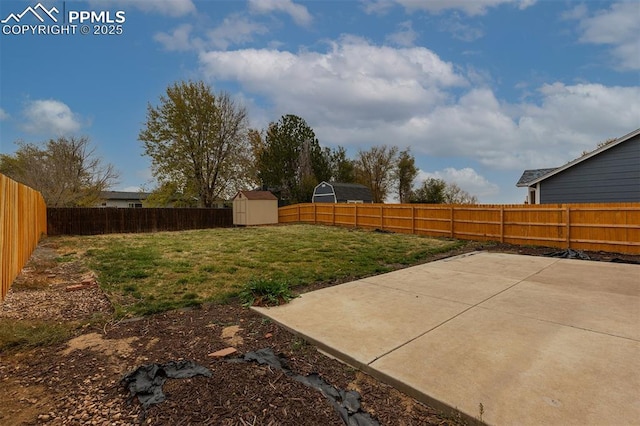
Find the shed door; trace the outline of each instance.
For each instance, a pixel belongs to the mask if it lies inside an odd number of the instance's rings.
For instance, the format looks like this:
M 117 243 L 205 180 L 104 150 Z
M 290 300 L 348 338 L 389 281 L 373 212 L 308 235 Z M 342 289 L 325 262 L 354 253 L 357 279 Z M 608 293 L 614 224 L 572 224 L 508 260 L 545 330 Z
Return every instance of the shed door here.
M 237 200 L 235 215 L 236 215 L 235 219 L 235 223 L 241 225 L 247 225 L 247 201 L 245 197 L 239 196 Z

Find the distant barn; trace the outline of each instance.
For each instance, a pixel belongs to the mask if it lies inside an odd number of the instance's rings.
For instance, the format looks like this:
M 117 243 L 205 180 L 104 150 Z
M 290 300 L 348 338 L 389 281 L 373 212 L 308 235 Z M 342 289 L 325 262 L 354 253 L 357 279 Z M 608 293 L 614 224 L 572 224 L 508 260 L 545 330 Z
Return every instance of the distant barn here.
M 373 196 L 370 188 L 360 184 L 328 182 L 323 181 L 315 187 L 312 202 L 315 203 L 373 203 Z

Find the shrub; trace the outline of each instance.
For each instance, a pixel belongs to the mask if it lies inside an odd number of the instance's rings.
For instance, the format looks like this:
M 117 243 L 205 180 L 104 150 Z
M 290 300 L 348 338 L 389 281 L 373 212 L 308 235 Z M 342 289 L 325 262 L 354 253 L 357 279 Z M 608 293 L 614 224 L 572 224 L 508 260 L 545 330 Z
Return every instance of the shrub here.
M 244 287 L 239 296 L 245 307 L 252 306 L 275 306 L 286 303 L 296 297 L 291 291 L 289 284 L 284 281 L 276 281 L 269 279 L 251 279 Z

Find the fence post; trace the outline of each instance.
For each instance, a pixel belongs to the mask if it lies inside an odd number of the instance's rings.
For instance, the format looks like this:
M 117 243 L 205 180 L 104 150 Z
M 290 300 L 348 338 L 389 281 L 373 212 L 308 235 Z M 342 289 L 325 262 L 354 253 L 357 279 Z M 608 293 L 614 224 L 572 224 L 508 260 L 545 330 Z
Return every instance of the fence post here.
M 411 233 L 414 234 L 415 234 L 415 204 L 411 206 L 411 219 L 412 223 L 411 228 Z
M 356 203 L 354 203 L 354 210 L 355 214 L 354 221 L 354 228 L 357 228 L 358 216 L 358 204 Z
M 380 206 L 380 224 L 381 230 L 384 230 L 384 206 L 382 203 Z
M 297 215 L 297 222 L 299 223 L 301 221 L 300 208 L 300 204 L 298 204 L 296 205 Z
M 504 243 L 504 207 L 505 206 L 501 205 L 500 210 L 500 242 L 503 243 Z
M 571 227 L 571 223 L 570 219 L 571 213 L 571 209 L 570 205 L 566 205 L 565 211 L 566 237 L 567 249 L 571 249 L 571 241 L 570 237 Z
M 335 212 L 335 206 L 337 205 L 333 204 L 332 205 L 332 226 L 335 226 L 335 217 L 336 213 Z
M 453 239 L 455 234 L 454 229 L 454 207 L 452 206 L 450 206 L 450 223 L 451 221 L 450 227 L 451 231 L 450 232 L 450 238 L 452 238 Z
M 317 207 L 316 203 L 313 203 L 313 223 L 316 224 L 317 224 Z

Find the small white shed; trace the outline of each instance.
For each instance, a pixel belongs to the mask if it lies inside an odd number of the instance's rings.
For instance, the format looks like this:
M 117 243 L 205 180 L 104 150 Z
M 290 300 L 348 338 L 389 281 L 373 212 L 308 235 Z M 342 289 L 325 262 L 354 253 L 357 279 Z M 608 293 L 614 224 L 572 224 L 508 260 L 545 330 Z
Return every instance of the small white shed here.
M 270 191 L 240 191 L 233 197 L 233 225 L 253 225 L 278 224 L 278 199 Z

